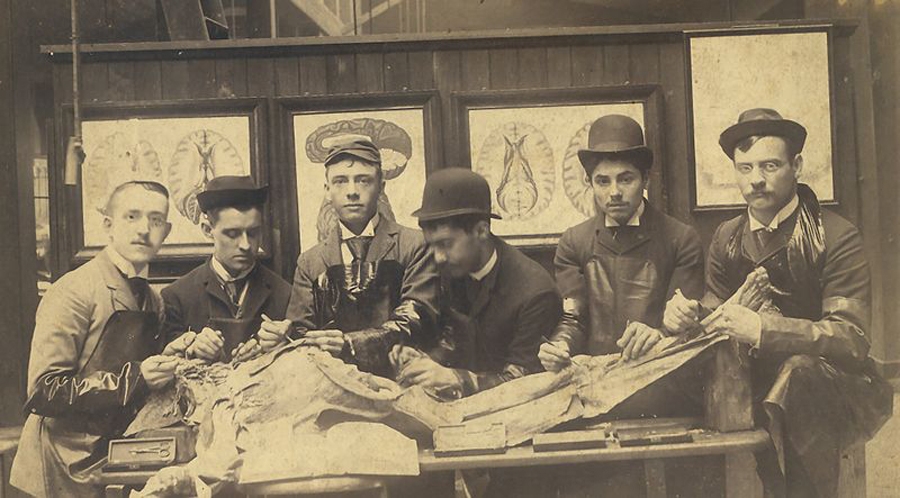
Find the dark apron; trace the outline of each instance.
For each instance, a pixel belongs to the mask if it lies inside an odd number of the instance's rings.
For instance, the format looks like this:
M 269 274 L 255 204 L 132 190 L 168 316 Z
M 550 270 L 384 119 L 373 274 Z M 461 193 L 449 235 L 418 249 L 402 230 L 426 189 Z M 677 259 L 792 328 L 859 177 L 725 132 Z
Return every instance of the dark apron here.
M 242 318 L 210 317 L 207 326 L 210 328 L 221 332 L 224 340 L 223 353 L 224 351 L 224 361 L 231 361 L 231 353 L 237 346 L 246 341 L 258 331 L 259 325 L 259 319 L 253 318 Z
M 106 454 L 109 439 L 120 436 L 135 415 L 139 406 L 131 406 L 124 409 L 113 410 L 89 417 L 53 418 L 45 417 L 41 419 L 41 442 L 44 471 L 44 488 L 47 496 L 102 496 L 102 489 L 96 482 L 100 467 Z M 111 315 L 86 363 L 76 376 L 83 377 L 99 371 L 120 372 L 126 363 L 141 361 L 161 350 L 162 339 L 157 312 L 151 311 L 117 310 Z

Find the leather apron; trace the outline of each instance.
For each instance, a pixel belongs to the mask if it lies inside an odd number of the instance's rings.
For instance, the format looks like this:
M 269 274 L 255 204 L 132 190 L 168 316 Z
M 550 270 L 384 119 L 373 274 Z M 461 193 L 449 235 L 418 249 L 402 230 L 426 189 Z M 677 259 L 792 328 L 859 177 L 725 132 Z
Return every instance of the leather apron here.
M 102 488 L 98 487 L 97 480 L 99 469 L 107 452 L 109 440 L 120 436 L 137 412 L 139 406 L 130 406 L 95 415 L 66 418 L 41 417 L 40 430 L 45 496 L 102 496 Z M 99 371 L 120 372 L 127 363 L 141 361 L 161 350 L 162 338 L 158 315 L 155 311 L 117 310 L 111 315 L 86 363 L 75 377 L 82 377 Z

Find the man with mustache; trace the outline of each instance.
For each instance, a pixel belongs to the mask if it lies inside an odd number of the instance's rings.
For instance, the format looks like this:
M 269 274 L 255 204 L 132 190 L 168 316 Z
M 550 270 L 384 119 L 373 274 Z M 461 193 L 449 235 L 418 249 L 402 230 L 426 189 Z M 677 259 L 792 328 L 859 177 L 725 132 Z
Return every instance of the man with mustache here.
M 844 447 L 872 437 L 892 412 L 891 387 L 875 372 L 866 335 L 870 321 L 870 281 L 862 241 L 856 228 L 846 220 L 820 206 L 813 190 L 798 181 L 803 165 L 802 151 L 807 134 L 804 127 L 771 109 L 750 109 L 740 114 L 738 122 L 722 132 L 718 143 L 733 163 L 737 183 L 748 205 L 746 212 L 718 226 L 710 247 L 706 275 L 706 293 L 701 302 L 676 295 L 667 305 L 664 321 L 668 330 L 681 331 L 697 327 L 700 319 L 732 295 L 755 268 L 765 267 L 773 289 L 770 297 L 781 314 L 758 313 L 736 304 L 720 306 L 705 331 L 727 334 L 750 349 L 750 363 L 756 422 L 769 428 L 785 480 L 771 479 L 772 472 L 762 473 L 767 486 L 776 493 L 793 497 L 836 496 L 839 461 Z
M 103 225 L 109 237 L 109 244 L 92 260 L 65 275 L 49 288 L 37 311 L 28 372 L 28 399 L 24 408 L 28 414 L 11 474 L 12 485 L 34 496 L 103 496 L 104 488 L 98 483 L 99 467 L 106 454 L 108 441 L 121 436 L 151 390 L 163 388 L 174 376 L 176 347 L 165 347 L 160 327 L 164 303 L 147 282 L 148 265 L 162 245 L 171 228 L 167 220 L 169 202 L 167 189 L 157 182 L 131 181 L 118 186 L 110 195 L 104 211 Z
M 690 297 L 700 297 L 703 289 L 703 257 L 699 237 L 693 228 L 659 211 L 644 198 L 653 159 L 652 151 L 645 145 L 642 128 L 634 119 L 622 115 L 608 115 L 598 119 L 589 127 L 588 148 L 579 151 L 578 155 L 594 192 L 597 216 L 569 229 L 562 236 L 555 255 L 556 281 L 564 299 L 564 315 L 550 342 L 541 345 L 540 358 L 546 370 L 557 371 L 569 364 L 573 354 L 599 355 L 620 352 L 625 361 L 645 355 L 668 333 L 661 325 L 666 300 L 678 292 Z
M 213 255 L 205 262 L 164 289 L 162 295 L 166 305 L 165 331 L 170 340 L 177 340 L 187 357 L 213 361 L 247 357 L 264 350 L 271 349 L 283 342 L 292 323 L 284 318 L 291 291 L 290 285 L 275 273 L 257 262 L 263 231 L 263 213 L 268 187 L 257 187 L 250 176 L 221 176 L 213 178 L 196 198 L 204 216 L 201 225 L 204 235 L 213 241 Z
M 370 138 L 357 135 L 334 136 L 325 163 L 325 192 L 340 219 L 324 240 L 299 256 L 287 316 L 295 326 L 292 335 L 359 366 L 362 370 L 386 376 L 392 375 L 388 354 L 394 345 L 403 343 L 422 348 L 434 347 L 438 279 L 433 258 L 420 231 L 401 226 L 377 212 L 377 200 L 384 186 L 379 150 Z

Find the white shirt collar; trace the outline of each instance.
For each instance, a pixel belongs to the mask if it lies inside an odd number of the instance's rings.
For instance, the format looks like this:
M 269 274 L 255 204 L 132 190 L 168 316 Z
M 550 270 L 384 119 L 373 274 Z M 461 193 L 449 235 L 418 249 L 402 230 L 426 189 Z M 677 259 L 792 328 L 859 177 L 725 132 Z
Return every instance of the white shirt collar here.
M 238 281 L 244 278 L 252 272 L 255 267 L 255 263 L 249 268 L 236 276 L 231 276 L 231 275 L 221 262 L 220 263 L 214 255 L 211 259 L 211 267 L 213 271 L 220 280 L 225 283 Z
M 362 232 L 358 235 L 355 234 L 341 222 L 339 222 L 340 238 L 343 241 L 359 236 L 364 236 L 375 237 L 375 229 L 377 226 L 380 218 L 377 212 L 370 220 Z
M 748 206 L 750 230 L 753 232 L 764 229 L 770 232 L 775 231 L 781 223 L 791 216 L 797 208 L 799 204 L 799 199 L 796 193 L 791 200 L 778 212 L 768 225 L 765 225 L 754 217 Z
M 118 252 L 114 249 L 112 245 L 107 245 L 106 250 L 107 254 L 114 265 L 125 277 L 127 279 L 137 277 L 147 279 L 149 275 L 149 264 L 145 265 L 143 269 L 139 272 L 136 271 L 134 265 Z
M 645 209 L 645 204 L 642 198 L 640 205 L 628 221 L 626 225 L 629 226 L 640 226 L 640 219 Z M 617 227 L 621 225 L 615 220 L 607 215 L 605 217 L 605 227 Z
M 482 268 L 475 272 L 470 274 L 471 278 L 477 281 L 483 280 L 492 270 L 496 264 L 498 257 L 496 248 L 494 250 L 491 256 Z

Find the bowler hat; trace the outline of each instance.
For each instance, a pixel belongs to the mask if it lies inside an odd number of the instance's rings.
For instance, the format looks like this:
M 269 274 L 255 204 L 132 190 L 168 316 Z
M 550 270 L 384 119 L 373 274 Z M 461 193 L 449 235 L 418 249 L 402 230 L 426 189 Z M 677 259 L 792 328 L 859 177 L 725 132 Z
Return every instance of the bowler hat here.
M 197 194 L 197 200 L 201 211 L 205 213 L 215 208 L 249 205 L 261 205 L 266 202 L 268 186 L 257 187 L 250 176 L 218 176 L 208 182 L 204 191 Z
M 734 149 L 740 141 L 751 136 L 776 136 L 784 138 L 793 144 L 798 152 L 802 150 L 808 133 L 805 128 L 797 122 L 783 118 L 776 110 L 764 108 L 756 108 L 743 111 L 740 115 L 737 123 L 731 126 L 721 133 L 719 143 L 722 149 L 729 158 L 734 159 Z
M 381 166 L 381 156 L 378 148 L 369 138 L 361 135 L 340 135 L 332 138 L 328 152 L 324 162 L 324 166 L 328 166 L 334 162 L 341 156 L 345 155 L 354 157 Z
M 588 135 L 588 147 L 578 151 L 578 157 L 586 171 L 590 174 L 601 158 L 610 157 L 631 160 L 637 169 L 644 170 L 651 168 L 653 160 L 653 153 L 646 145 L 641 127 L 635 120 L 627 116 L 616 114 L 602 116 L 591 124 Z
M 425 184 L 421 208 L 411 214 L 421 221 L 427 221 L 446 218 L 468 214 L 482 214 L 497 219 L 501 219 L 500 215 L 493 214 L 491 210 L 491 192 L 487 181 L 480 175 L 466 168 L 452 167 L 442 169 L 428 176 Z

